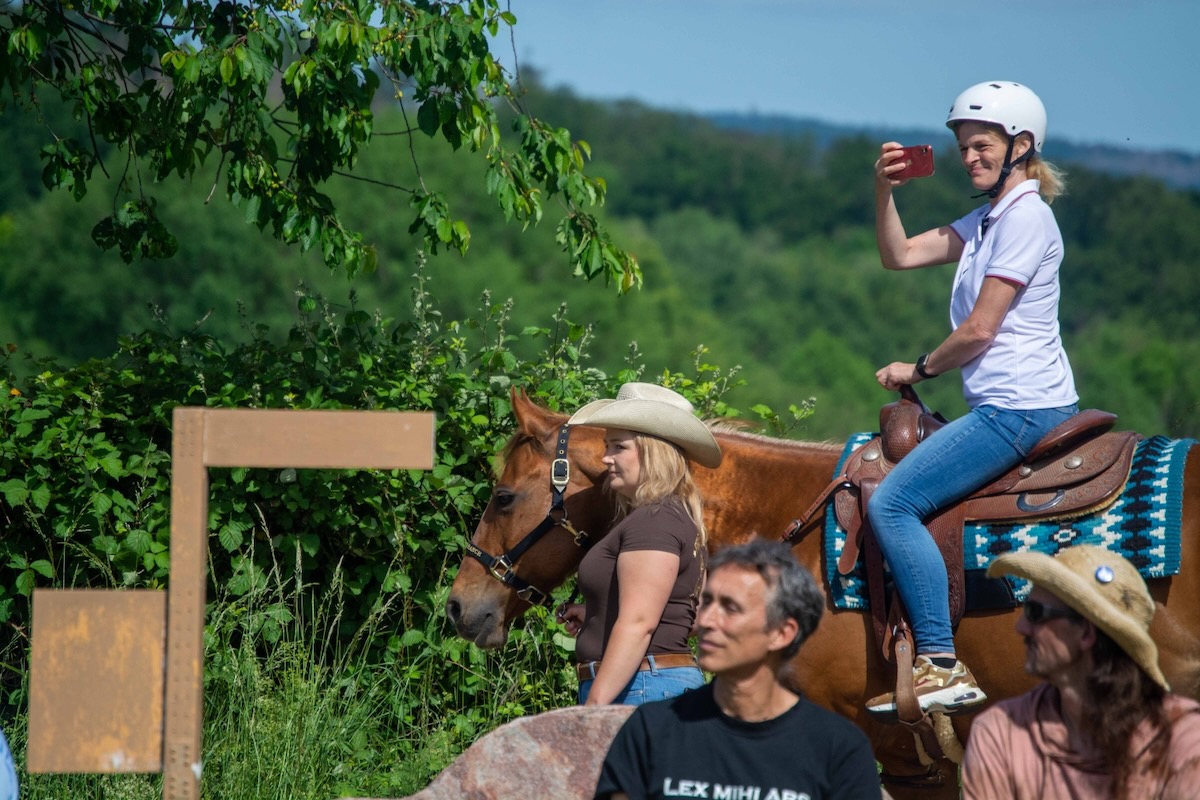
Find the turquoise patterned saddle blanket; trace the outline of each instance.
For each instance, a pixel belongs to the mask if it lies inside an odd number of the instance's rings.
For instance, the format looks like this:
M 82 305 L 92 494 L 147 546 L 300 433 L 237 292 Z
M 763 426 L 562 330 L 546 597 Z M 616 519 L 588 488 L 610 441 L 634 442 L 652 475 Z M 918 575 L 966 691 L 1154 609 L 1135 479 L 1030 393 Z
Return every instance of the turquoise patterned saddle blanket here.
M 967 572 L 982 571 L 999 555 L 1015 551 L 1037 551 L 1053 555 L 1067 547 L 1079 544 L 1099 545 L 1127 557 L 1146 579 L 1177 575 L 1180 567 L 1180 534 L 1183 499 L 1183 480 L 1188 450 L 1196 440 L 1157 436 L 1142 440 L 1136 446 L 1129 479 L 1117 500 L 1097 513 L 1073 519 L 1027 523 L 986 525 L 969 522 L 964 526 L 964 565 Z M 826 510 L 824 549 L 826 580 L 837 609 L 868 609 L 864 564 L 861 557 L 849 575 L 838 574 L 837 564 L 847 533 L 837 523 L 832 502 Z M 859 433 L 848 439 L 834 474 L 839 476 L 848 456 L 879 434 Z M 1029 589 L 1023 580 L 1009 578 L 1016 598 L 1021 600 Z

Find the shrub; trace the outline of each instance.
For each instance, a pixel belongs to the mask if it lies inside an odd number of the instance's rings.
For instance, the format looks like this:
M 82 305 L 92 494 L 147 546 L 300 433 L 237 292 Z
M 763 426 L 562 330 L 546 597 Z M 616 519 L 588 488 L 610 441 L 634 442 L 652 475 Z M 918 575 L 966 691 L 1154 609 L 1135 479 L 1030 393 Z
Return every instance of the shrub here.
M 235 720 L 221 729 L 235 731 L 253 696 L 282 698 L 294 709 L 330 708 L 329 720 L 370 710 L 371 724 L 350 735 L 350 757 L 367 752 L 377 734 L 411 749 L 400 782 L 428 778 L 473 738 L 510 719 L 573 702 L 573 678 L 539 608 L 527 615 L 503 653 L 485 653 L 454 636 L 441 611 L 471 531 L 490 497 L 492 458 L 512 431 L 509 390 L 516 385 L 550 408 L 572 409 L 642 374 L 636 346 L 613 376 L 587 364 L 591 327 L 570 322 L 562 307 L 547 327 L 508 331 L 511 303 L 496 303 L 485 293 L 477 320 L 442 321 L 417 264 L 412 321 L 398 324 L 348 304 L 340 309 L 300 287 L 297 320 L 281 344 L 253 325 L 249 342 L 232 349 L 197 330 L 181 336 L 157 329 L 121 338 L 116 355 L 67 368 L 35 360 L 27 382 L 15 378 L 11 349 L 0 360 L 0 617 L 9 638 L 0 644 L 0 704 L 17 714 L 23 707 L 33 587 L 163 588 L 169 576 L 171 411 L 180 404 L 211 407 L 400 409 L 437 412 L 436 461 L 432 471 L 210 469 L 209 603 L 206 631 L 207 716 Z M 695 351 L 695 376 L 662 375 L 710 415 L 736 415 L 721 399 L 736 374 L 705 364 L 703 346 Z

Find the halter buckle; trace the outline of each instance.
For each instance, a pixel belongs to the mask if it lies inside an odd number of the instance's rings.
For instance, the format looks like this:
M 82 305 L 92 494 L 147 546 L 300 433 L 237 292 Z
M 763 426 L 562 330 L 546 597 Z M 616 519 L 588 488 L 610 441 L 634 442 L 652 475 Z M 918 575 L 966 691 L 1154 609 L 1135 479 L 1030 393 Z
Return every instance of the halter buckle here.
M 518 597 L 534 605 L 546 605 L 550 598 L 548 594 L 531 585 L 516 592 Z
M 498 580 L 506 584 L 510 579 L 513 567 L 512 563 L 508 560 L 507 555 L 502 555 L 494 560 L 494 562 L 488 568 L 491 575 Z
M 557 458 L 552 461 L 550 480 L 552 484 L 559 492 L 563 491 L 569 482 L 570 474 L 569 461 L 565 458 Z
M 564 519 L 558 524 L 573 537 L 574 544 L 578 547 L 583 547 L 588 538 L 588 532 L 576 529 L 570 521 L 564 517 Z

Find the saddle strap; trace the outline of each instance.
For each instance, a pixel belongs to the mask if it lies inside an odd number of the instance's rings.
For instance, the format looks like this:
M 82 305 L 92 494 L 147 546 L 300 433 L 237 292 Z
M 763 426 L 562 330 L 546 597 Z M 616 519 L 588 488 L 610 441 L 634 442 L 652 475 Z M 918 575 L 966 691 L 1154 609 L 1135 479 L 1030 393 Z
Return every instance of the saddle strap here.
M 861 550 L 866 527 L 863 516 L 859 509 L 866 506 L 857 502 L 860 492 L 858 488 L 851 486 L 848 493 L 853 495 L 852 521 L 846 529 L 846 536 L 837 565 L 838 575 L 850 575 L 856 567 Z M 873 481 L 872 488 L 879 482 Z
M 865 563 L 865 577 L 876 644 L 880 646 L 882 656 L 885 661 L 891 661 L 890 632 L 887 601 L 884 580 L 883 555 L 869 520 L 863 517 L 860 533 L 863 556 Z M 860 488 L 869 494 L 874 485 L 869 483 Z
M 815 514 L 825 506 L 831 496 L 839 489 L 851 486 L 845 472 L 830 482 L 801 516 L 793 520 L 786 528 L 780 540 L 789 543 L 793 543 L 801 530 L 805 528 L 813 518 Z
M 901 615 L 901 621 L 891 629 L 893 650 L 897 676 L 895 694 L 897 712 L 901 721 L 910 725 L 916 723 L 925 715 L 916 696 L 913 671 L 914 663 L 913 644 L 911 631 Z M 893 599 L 899 605 L 899 597 Z
M 899 719 L 919 740 L 927 755 L 935 761 L 945 757 L 945 752 L 937 735 L 931 716 L 922 710 L 915 692 L 913 666 L 914 662 L 913 643 L 910 629 L 903 620 L 895 626 L 893 640 L 897 674 L 895 692 L 894 696 Z M 895 601 L 898 607 L 900 603 L 898 596 Z

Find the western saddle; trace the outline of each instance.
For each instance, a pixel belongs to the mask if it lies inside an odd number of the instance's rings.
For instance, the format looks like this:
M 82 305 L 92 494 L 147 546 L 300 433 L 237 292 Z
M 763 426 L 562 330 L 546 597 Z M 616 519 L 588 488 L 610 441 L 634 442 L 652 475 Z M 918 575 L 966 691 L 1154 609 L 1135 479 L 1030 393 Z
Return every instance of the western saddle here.
M 1065 421 L 1045 435 L 1022 462 L 998 478 L 924 521 L 947 564 L 951 621 L 956 627 L 965 609 L 963 531 L 965 521 L 993 523 L 1042 521 L 1085 516 L 1115 501 L 1127 479 L 1139 435 L 1133 432 L 1112 432 L 1117 416 L 1108 412 L 1088 408 Z M 897 670 L 896 694 L 899 719 L 920 735 L 922 726 L 929 731 L 929 717 L 921 711 L 912 686 L 912 639 L 901 601 L 894 592 L 889 605 L 885 589 L 884 560 L 865 512 L 871 495 L 895 464 L 947 421 L 940 415 L 929 411 L 911 386 L 902 386 L 900 399 L 880 408 L 880 435 L 858 449 L 847 459 L 843 469 L 804 514 L 789 525 L 783 539 L 791 541 L 814 520 L 814 516 L 832 499 L 837 520 L 848 535 L 837 566 L 841 575 L 853 573 L 861 554 L 876 637 L 885 659 L 894 662 Z M 927 750 L 941 756 L 940 746 L 921 735 Z

